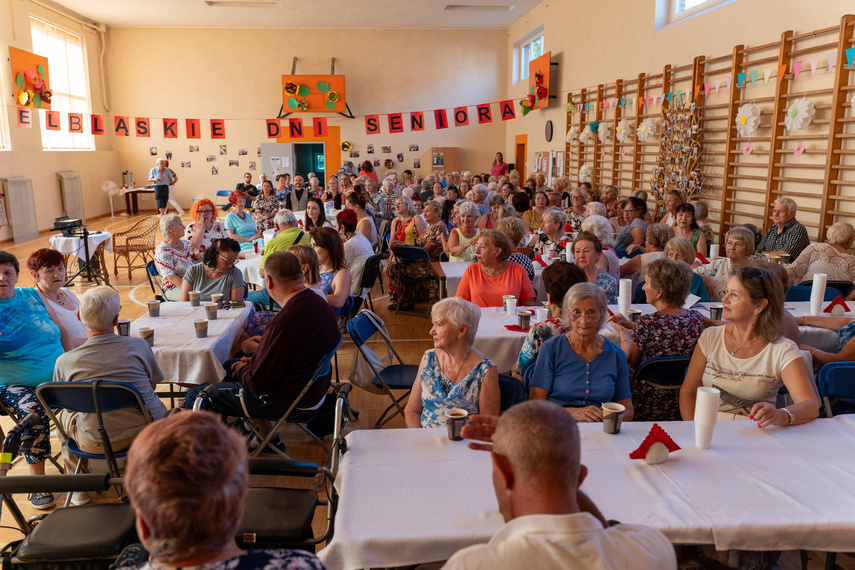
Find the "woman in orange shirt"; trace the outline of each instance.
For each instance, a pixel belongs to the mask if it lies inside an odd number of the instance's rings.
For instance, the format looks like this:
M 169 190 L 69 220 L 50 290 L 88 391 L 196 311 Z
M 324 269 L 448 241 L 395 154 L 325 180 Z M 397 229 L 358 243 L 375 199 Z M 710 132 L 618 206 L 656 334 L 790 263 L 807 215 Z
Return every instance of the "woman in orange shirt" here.
M 536 294 L 523 267 L 508 260 L 515 248 L 505 234 L 495 229 L 480 231 L 477 241 L 476 254 L 479 260 L 467 268 L 458 287 L 457 296 L 467 300 L 481 307 L 503 307 L 503 295 L 515 295 L 520 306 L 535 306 Z

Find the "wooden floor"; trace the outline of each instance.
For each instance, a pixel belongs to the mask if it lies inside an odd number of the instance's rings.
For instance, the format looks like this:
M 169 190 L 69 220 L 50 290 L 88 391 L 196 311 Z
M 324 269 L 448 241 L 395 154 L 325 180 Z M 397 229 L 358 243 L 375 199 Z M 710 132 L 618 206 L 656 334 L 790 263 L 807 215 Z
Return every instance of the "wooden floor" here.
M 420 306 L 411 314 L 397 316 L 387 311 L 388 295 L 381 292 L 379 282 L 372 291 L 376 312 L 386 323 L 399 353 L 407 364 L 418 364 L 425 350 L 432 347 L 429 333 L 430 321 L 423 317 L 424 307 Z M 126 270 L 120 270 L 118 276 L 113 275 L 113 256 L 108 251 L 106 255 L 110 276 L 110 284 L 121 294 L 122 317 L 134 320 L 146 312 L 146 302 L 154 298 L 143 269 L 134 270 L 130 280 Z M 388 404 L 388 399 L 355 388 L 350 395 L 351 406 L 359 412 L 359 421 L 349 424 L 347 429 L 370 429 Z M 289 426 L 280 434 L 292 458 L 320 463 L 325 461 L 323 450 L 295 426 Z M 17 257 L 22 267 L 18 284 L 24 287 L 33 286 L 33 281 L 26 267 L 26 260 L 30 253 L 49 245 L 49 238 L 55 232 L 43 232 L 36 238 L 22 243 L 0 242 L 0 250 L 8 251 Z M 134 216 L 111 219 L 103 218 L 89 221 L 88 230 L 101 230 L 113 233 L 123 231 L 148 214 L 142 213 Z M 347 337 L 338 352 L 338 366 L 340 379 L 346 379 L 349 375 L 355 348 Z M 308 488 L 308 483 L 304 481 L 270 477 L 254 477 L 252 485 L 283 485 Z M 782 569 L 800 569 L 799 552 L 785 552 L 779 563 Z M 0 528 L 0 546 L 22 537 L 21 533 L 7 528 Z M 39 512 L 31 508 L 26 496 L 15 497 L 25 516 L 29 517 Z M 20 456 L 16 461 L 9 476 L 28 474 L 26 463 Z M 825 557 L 822 553 L 810 552 L 810 568 L 823 568 Z M 844 555 L 838 557 L 838 565 L 845 569 L 855 570 L 855 559 Z M 92 494 L 93 501 L 102 502 L 116 501 L 116 496 L 112 491 L 98 495 Z M 314 521 L 315 532 L 321 532 L 324 526 L 324 513 L 319 510 Z M 72 290 L 79 298 L 86 290 L 85 281 L 78 278 Z M 397 416 L 383 429 L 404 427 L 403 419 Z M 3 525 L 14 525 L 4 505 L 0 519 Z M 5 432 L 10 426 L 9 418 L 3 417 L 0 422 Z M 54 453 L 60 449 L 54 432 L 51 437 Z M 48 463 L 47 473 L 57 473 L 56 469 Z M 57 496 L 58 506 L 63 503 L 65 496 Z M 381 343 L 372 343 L 373 348 L 380 349 Z M 189 223 L 189 216 L 184 215 L 184 223 Z M 155 240 L 160 240 L 159 232 Z

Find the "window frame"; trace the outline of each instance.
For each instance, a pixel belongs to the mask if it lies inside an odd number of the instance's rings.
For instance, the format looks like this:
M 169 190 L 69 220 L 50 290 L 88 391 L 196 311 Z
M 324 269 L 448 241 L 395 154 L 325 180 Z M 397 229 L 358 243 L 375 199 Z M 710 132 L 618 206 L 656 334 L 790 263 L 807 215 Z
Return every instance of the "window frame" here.
M 706 13 L 726 5 L 738 1 L 736 0 L 705 0 L 700 4 L 691 8 L 678 12 L 678 7 L 680 2 L 686 0 L 656 0 L 655 7 L 655 32 Z
M 528 67 L 531 60 L 529 49 L 532 43 L 536 42 L 538 39 L 542 39 L 541 50 L 541 54 L 546 53 L 545 44 L 545 37 L 544 26 L 542 25 L 528 33 L 514 43 L 513 71 L 512 69 L 513 84 L 528 80 Z

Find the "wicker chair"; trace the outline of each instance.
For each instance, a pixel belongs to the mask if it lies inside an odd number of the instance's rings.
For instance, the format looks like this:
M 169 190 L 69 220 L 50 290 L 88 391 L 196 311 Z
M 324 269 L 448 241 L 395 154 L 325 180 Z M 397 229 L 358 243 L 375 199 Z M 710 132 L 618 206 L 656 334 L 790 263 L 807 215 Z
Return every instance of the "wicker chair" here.
M 139 221 L 126 231 L 112 234 L 112 247 L 114 258 L 114 274 L 118 275 L 119 264 L 118 257 L 123 257 L 127 260 L 128 278 L 132 279 L 132 269 L 145 269 L 147 261 L 153 257 L 155 249 L 155 233 L 159 223 L 159 216 L 149 216 Z

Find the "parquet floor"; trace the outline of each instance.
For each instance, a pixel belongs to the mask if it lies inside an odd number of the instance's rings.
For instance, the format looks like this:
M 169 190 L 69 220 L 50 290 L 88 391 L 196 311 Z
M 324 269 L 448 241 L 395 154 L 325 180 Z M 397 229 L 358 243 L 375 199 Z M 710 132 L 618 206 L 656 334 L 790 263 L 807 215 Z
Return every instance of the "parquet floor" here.
M 396 315 L 386 310 L 388 299 L 377 284 L 372 291 L 376 312 L 385 321 L 399 353 L 406 363 L 418 364 L 424 351 L 432 346 L 429 333 L 430 321 L 418 314 Z M 118 276 L 113 276 L 113 259 L 109 251 L 106 255 L 111 285 L 120 293 L 122 305 L 122 317 L 134 320 L 146 312 L 145 302 L 154 298 L 143 269 L 134 270 L 132 278 L 128 278 L 127 271 L 120 270 Z M 348 429 L 370 429 L 387 405 L 388 399 L 355 388 L 350 395 L 351 406 L 360 413 L 358 421 L 348 425 Z M 297 459 L 321 463 L 325 460 L 323 450 L 295 426 L 288 426 L 280 434 L 288 449 L 288 454 Z M 49 238 L 54 232 L 44 231 L 35 239 L 20 243 L 0 242 L 0 249 L 15 254 L 22 266 L 18 286 L 33 286 L 33 281 L 26 267 L 26 260 L 30 253 L 43 247 L 49 247 Z M 101 230 L 113 233 L 125 230 L 149 213 L 142 213 L 134 216 L 90 220 L 89 230 Z M 346 379 L 349 374 L 355 349 L 351 341 L 346 339 L 338 352 L 339 378 Z M 306 481 L 275 477 L 253 477 L 252 485 L 283 485 L 309 488 Z M 785 552 L 779 563 L 782 569 L 800 569 L 799 552 Z M 12 528 L 0 527 L 0 546 L 22 537 L 21 533 Z M 14 497 L 26 517 L 39 513 L 31 507 L 25 495 Z M 19 456 L 8 476 L 28 474 L 28 470 L 23 458 Z M 809 568 L 823 568 L 825 557 L 822 553 L 811 552 Z M 838 566 L 848 570 L 855 570 L 855 559 L 845 555 L 838 557 Z M 116 501 L 115 493 L 111 491 L 98 495 L 92 494 L 93 501 L 102 502 Z M 314 522 L 315 533 L 320 533 L 324 527 L 324 513 L 319 509 Z M 5 505 L 0 516 L 0 525 L 14 525 Z M 85 291 L 85 281 L 78 278 L 72 290 L 78 297 Z M 403 419 L 399 415 L 383 429 L 404 427 Z M 9 418 L 1 417 L 0 424 L 5 431 L 10 427 Z M 60 449 L 54 432 L 52 439 L 54 453 Z M 65 495 L 57 495 L 58 506 L 64 503 Z M 57 473 L 56 469 L 48 463 L 47 473 Z M 379 350 L 382 343 L 372 343 Z M 189 216 L 184 215 L 185 224 L 189 222 Z M 156 240 L 161 240 L 159 231 Z

